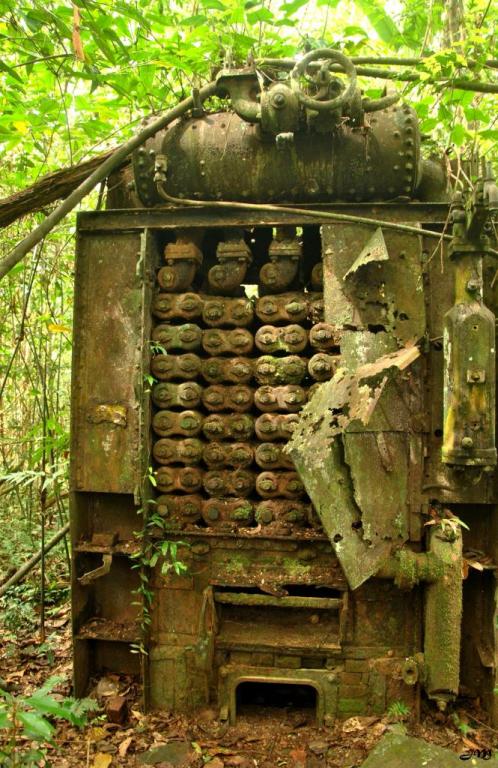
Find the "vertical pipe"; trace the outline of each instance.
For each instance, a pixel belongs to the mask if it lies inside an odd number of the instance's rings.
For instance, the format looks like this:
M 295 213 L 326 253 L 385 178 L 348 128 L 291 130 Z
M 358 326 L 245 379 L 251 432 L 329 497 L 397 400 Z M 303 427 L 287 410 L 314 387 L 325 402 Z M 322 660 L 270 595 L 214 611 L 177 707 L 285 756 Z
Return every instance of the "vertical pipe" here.
M 462 605 L 462 538 L 459 532 L 453 540 L 445 538 L 440 529 L 434 528 L 430 534 L 429 550 L 443 565 L 443 572 L 441 577 L 427 584 L 425 590 L 425 631 L 424 644 L 425 688 L 428 696 L 436 701 L 440 709 L 444 710 L 448 701 L 457 697 L 459 686 Z

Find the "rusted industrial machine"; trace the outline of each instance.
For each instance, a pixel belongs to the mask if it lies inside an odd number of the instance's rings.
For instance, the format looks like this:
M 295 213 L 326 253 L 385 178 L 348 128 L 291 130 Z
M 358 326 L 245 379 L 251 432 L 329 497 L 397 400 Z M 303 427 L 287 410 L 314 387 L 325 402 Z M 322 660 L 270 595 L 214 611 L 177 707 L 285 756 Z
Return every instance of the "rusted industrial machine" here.
M 79 214 L 74 339 L 72 455 L 73 615 L 76 694 L 106 670 L 142 675 L 147 706 L 188 711 L 211 702 L 231 721 L 250 692 L 293 686 L 311 693 L 319 723 L 359 713 L 382 713 L 395 700 L 417 707 L 422 693 L 442 708 L 459 695 L 479 696 L 493 715 L 495 679 L 496 450 L 495 445 L 495 311 L 497 299 L 489 218 L 496 206 L 496 189 L 486 167 L 474 189 L 460 192 L 450 207 L 442 165 L 422 157 L 420 132 L 414 111 L 389 94 L 374 103 L 362 97 L 352 62 L 336 51 L 322 50 L 306 55 L 290 74 L 284 69 L 226 68 L 217 75 L 217 94 L 228 99 L 226 112 L 209 113 L 196 96 L 193 109 L 138 150 L 130 167 L 111 180 L 107 211 Z

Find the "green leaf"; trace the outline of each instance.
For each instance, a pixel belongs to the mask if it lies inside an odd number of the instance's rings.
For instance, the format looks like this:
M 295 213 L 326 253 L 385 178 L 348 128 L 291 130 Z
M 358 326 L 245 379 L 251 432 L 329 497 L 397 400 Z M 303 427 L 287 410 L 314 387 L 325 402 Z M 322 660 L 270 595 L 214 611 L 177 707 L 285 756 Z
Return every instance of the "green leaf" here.
M 187 17 L 179 22 L 183 26 L 197 27 L 207 23 L 208 19 L 205 15 L 201 14 L 197 14 L 192 16 Z
M 58 702 L 52 697 L 40 693 L 36 693 L 25 700 L 26 705 L 30 706 L 38 712 L 52 715 L 55 717 L 66 719 L 70 719 L 70 711 Z
M 7 73 L 12 77 L 22 84 L 24 84 L 24 82 L 22 78 L 16 71 L 16 70 L 6 64 L 4 61 L 0 60 L 0 71 L 3 71 Z
M 386 43 L 392 43 L 401 38 L 400 33 L 390 16 L 387 14 L 379 0 L 355 0 L 355 3 L 368 19 L 379 36 L 382 41 Z
M 292 16 L 294 13 L 307 4 L 308 0 L 293 0 L 293 2 L 288 2 L 283 4 L 280 8 L 281 11 L 284 12 L 285 16 Z
M 18 712 L 17 715 L 18 720 L 22 723 L 27 736 L 37 739 L 37 740 L 50 741 L 53 733 L 55 729 L 53 727 L 44 717 L 32 712 Z
M 452 128 L 450 135 L 450 143 L 454 143 L 457 146 L 462 146 L 466 139 L 468 134 L 466 130 L 462 124 L 457 124 Z
M 227 10 L 227 6 L 220 0 L 201 0 L 201 6 L 206 9 L 223 10 Z
M 247 17 L 248 21 L 252 24 L 259 22 L 274 22 L 274 15 L 271 11 L 266 8 L 260 8 L 255 11 L 247 12 Z
M 437 118 L 428 118 L 421 123 L 421 131 L 424 132 L 430 132 L 436 128 L 438 127 L 439 121 Z
M 489 139 L 491 140 L 498 141 L 498 129 L 484 129 L 486 130 L 479 131 L 479 136 L 480 136 L 485 139 Z

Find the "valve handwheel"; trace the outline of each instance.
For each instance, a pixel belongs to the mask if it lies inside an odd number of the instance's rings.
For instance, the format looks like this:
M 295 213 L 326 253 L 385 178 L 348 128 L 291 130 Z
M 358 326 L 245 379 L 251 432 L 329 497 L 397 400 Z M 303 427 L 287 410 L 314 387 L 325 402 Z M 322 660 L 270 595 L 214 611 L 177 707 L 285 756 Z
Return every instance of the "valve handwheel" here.
M 321 112 L 333 111 L 342 106 L 349 104 L 355 95 L 357 78 L 356 68 L 350 59 L 341 53 L 337 51 L 325 48 L 312 51 L 305 55 L 301 61 L 297 63 L 291 73 L 291 79 L 296 85 L 299 78 L 305 75 L 306 70 L 311 61 L 328 59 L 340 65 L 349 79 L 348 85 L 344 92 L 332 99 L 322 101 L 309 96 L 298 87 L 296 89 L 300 102 L 305 106 L 311 109 Z

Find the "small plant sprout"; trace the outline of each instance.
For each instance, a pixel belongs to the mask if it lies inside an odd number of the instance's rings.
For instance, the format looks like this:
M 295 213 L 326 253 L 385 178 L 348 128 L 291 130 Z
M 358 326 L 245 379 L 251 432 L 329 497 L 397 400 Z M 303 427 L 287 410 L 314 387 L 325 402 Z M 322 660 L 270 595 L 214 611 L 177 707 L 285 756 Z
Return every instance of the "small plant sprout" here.
M 48 679 L 44 685 L 29 696 L 20 695 L 16 696 L 0 689 L 0 732 L 3 737 L 0 742 L 0 764 L 6 768 L 31 768 L 36 765 L 49 765 L 46 761 L 46 745 L 52 743 L 55 733 L 53 721 L 58 719 L 67 721 L 81 729 L 87 722 L 87 714 L 98 709 L 98 703 L 90 699 L 76 700 L 72 698 L 61 699 L 51 695 L 51 691 L 63 678 L 55 676 Z
M 150 350 L 153 356 L 154 355 L 162 354 L 166 355 L 168 354 L 165 348 L 159 343 L 155 341 L 150 341 Z
M 410 707 L 404 702 L 400 700 L 396 700 L 391 703 L 388 708 L 387 713 L 389 717 L 397 721 L 401 721 L 408 718 L 411 712 Z

